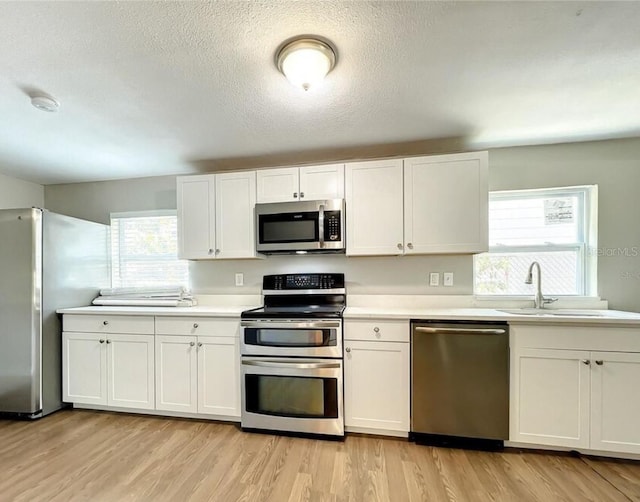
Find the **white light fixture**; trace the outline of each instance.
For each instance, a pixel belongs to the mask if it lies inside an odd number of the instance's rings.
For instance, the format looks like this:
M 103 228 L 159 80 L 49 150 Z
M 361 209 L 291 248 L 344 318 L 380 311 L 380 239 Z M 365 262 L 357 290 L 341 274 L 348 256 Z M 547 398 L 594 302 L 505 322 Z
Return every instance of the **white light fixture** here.
M 31 97 L 31 104 L 38 109 L 43 111 L 50 112 L 56 112 L 60 106 L 59 102 L 51 97 L 43 95 L 37 95 Z
M 278 68 L 294 86 L 301 87 L 306 91 L 322 82 L 326 75 L 335 67 L 337 59 L 336 52 L 328 43 L 315 38 L 306 37 L 296 39 L 284 44 L 278 51 L 276 55 L 276 64 Z

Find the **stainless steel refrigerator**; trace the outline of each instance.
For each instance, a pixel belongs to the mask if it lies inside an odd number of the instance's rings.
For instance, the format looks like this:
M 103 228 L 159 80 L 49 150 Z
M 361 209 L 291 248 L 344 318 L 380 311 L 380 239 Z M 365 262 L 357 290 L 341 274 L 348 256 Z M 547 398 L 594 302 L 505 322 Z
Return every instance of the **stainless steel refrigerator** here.
M 61 323 L 56 311 L 60 308 L 89 305 L 100 289 L 109 284 L 109 235 L 107 226 L 53 213 L 42 209 L 0 209 L 0 415 L 30 418 L 38 418 L 62 408 Z

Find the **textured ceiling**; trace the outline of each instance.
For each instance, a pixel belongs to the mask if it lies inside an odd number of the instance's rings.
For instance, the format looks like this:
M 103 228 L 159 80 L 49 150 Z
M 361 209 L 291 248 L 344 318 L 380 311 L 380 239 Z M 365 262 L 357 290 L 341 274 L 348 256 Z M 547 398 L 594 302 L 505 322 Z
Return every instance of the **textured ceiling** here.
M 327 1 L 285 2 L 56 2 L 0 2 L 0 173 L 45 184 L 198 172 L 220 160 L 445 138 L 463 138 L 467 148 L 640 136 L 640 2 L 349 2 Z M 338 48 L 339 62 L 322 87 L 305 93 L 291 86 L 273 65 L 274 51 L 283 40 L 301 34 L 319 34 L 331 40 Z M 32 107 L 27 96 L 36 89 L 52 94 L 62 103 L 58 113 L 44 113 Z

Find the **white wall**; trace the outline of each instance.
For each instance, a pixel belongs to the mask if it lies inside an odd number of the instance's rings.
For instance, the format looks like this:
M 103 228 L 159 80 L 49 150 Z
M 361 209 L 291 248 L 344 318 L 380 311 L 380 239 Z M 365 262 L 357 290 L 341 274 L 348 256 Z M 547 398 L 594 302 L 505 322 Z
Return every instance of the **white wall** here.
M 603 255 L 598 259 L 598 291 L 600 296 L 609 301 L 610 308 L 640 312 L 640 151 L 640 138 L 556 145 L 494 149 L 489 152 L 489 181 L 491 190 L 499 190 L 594 184 L 599 184 L 599 249 Z M 347 258 L 343 256 L 289 257 L 280 256 L 259 260 L 238 260 L 214 262 L 192 262 L 190 268 L 195 293 L 258 293 L 262 274 L 301 271 L 332 271 L 345 272 L 351 293 L 472 294 L 472 258 L 467 256 L 444 256 Z M 117 181 L 49 186 L 45 187 L 45 203 L 47 208 L 57 212 L 102 222 L 109 222 L 109 212 L 176 208 L 175 176 Z M 455 286 L 451 288 L 426 286 L 430 271 L 455 272 Z M 235 272 L 244 272 L 246 286 L 242 288 L 233 287 Z M 628 250 L 627 255 L 618 253 L 617 249 Z
M 30 182 L 21 180 L 0 174 L 0 209 L 37 207 L 44 208 L 44 186 Z

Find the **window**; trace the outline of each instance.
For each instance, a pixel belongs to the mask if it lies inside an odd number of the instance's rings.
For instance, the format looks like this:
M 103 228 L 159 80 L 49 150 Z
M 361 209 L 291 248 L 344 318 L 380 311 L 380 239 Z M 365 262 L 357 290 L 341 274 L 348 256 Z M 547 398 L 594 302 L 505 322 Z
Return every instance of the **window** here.
M 595 250 L 597 186 L 583 186 L 551 189 L 492 192 L 489 197 L 489 252 L 474 256 L 474 294 L 479 295 L 532 295 L 536 286 L 523 283 L 529 266 L 533 261 L 538 261 L 542 269 L 544 295 L 595 295 L 596 260 L 595 253 L 590 251 Z
M 177 259 L 177 220 L 176 211 L 150 211 L 152 212 L 113 213 L 111 217 L 112 287 L 188 286 L 188 261 Z

